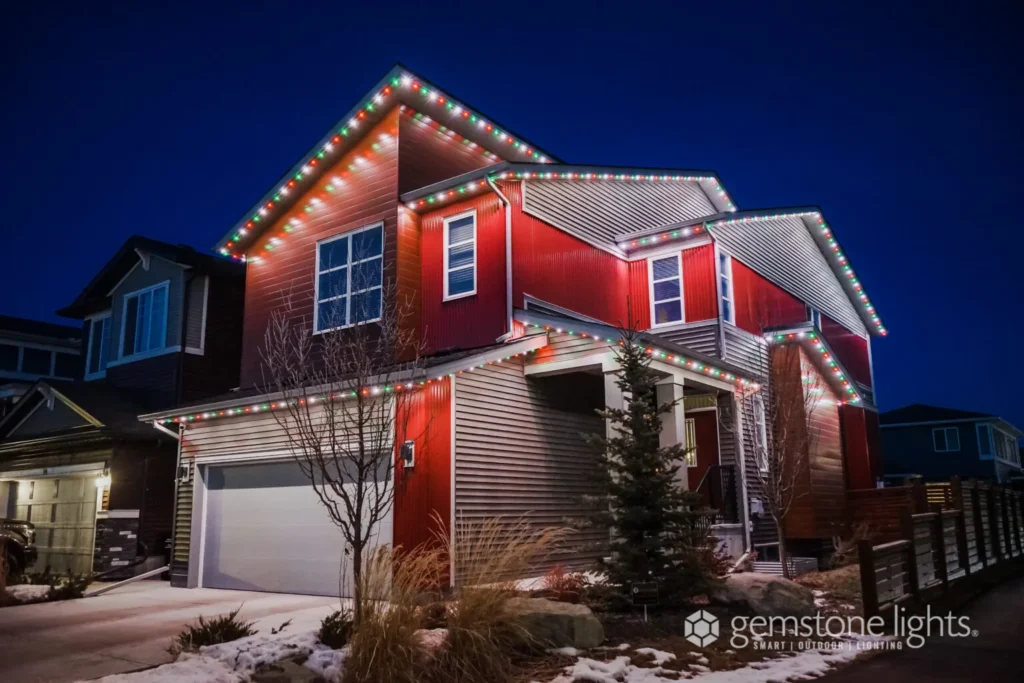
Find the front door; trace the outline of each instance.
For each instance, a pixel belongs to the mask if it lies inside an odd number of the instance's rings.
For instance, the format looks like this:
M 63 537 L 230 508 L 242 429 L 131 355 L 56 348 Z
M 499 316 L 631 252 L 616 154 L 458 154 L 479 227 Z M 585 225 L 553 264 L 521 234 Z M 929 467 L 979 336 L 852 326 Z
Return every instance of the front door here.
M 697 490 L 712 465 L 718 464 L 719 460 L 717 410 L 711 409 L 700 411 L 690 411 L 686 413 L 686 429 L 688 449 L 693 448 L 692 452 L 688 453 L 688 481 L 690 490 Z M 703 493 L 707 499 L 707 484 L 705 484 Z

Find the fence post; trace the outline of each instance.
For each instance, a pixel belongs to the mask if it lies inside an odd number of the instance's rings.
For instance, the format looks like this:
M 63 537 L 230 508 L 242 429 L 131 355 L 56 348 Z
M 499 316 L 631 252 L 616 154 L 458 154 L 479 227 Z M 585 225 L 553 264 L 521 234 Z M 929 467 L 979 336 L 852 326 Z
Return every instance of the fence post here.
M 928 512 L 927 494 L 926 489 L 921 479 L 915 479 L 912 484 L 911 488 L 914 511 L 916 513 L 923 513 Z
M 938 573 L 943 585 L 943 592 L 947 592 L 949 583 L 944 530 L 944 517 L 942 509 L 936 512 L 936 516 L 932 526 L 932 531 L 935 540 L 934 547 L 936 571 Z
M 971 501 L 973 512 L 975 530 L 976 548 L 979 561 L 983 568 L 987 566 L 988 559 L 985 547 L 985 540 L 984 527 L 981 512 L 979 484 L 974 480 L 971 489 Z
M 992 547 L 993 560 L 998 563 L 1001 558 L 1001 549 L 999 527 L 999 520 L 996 514 L 995 494 L 998 489 L 992 486 L 988 486 L 988 511 L 989 525 Z
M 863 609 L 865 620 L 878 615 L 878 604 L 877 581 L 875 570 L 874 550 L 871 541 L 861 540 L 858 544 L 858 554 L 860 570 Z
M 915 601 L 919 601 L 920 597 L 920 591 L 915 538 L 914 529 L 913 514 L 909 508 L 905 507 L 901 509 L 901 526 L 903 538 L 909 540 L 908 570 L 910 591 Z

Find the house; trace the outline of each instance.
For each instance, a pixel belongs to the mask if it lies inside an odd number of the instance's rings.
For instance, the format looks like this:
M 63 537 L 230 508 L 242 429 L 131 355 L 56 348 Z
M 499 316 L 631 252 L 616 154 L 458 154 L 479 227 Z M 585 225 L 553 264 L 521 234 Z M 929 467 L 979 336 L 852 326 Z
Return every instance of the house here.
M 883 453 L 884 476 L 888 480 L 898 482 L 910 477 L 920 477 L 927 481 L 947 481 L 953 476 L 1003 483 L 1022 476 L 1020 440 L 1024 432 L 996 415 L 920 404 L 912 405 L 880 414 Z
M 81 332 L 79 328 L 27 319 L 0 315 L 0 419 L 6 416 L 32 383 L 41 378 L 72 379 L 81 376 L 80 359 Z
M 188 248 L 132 236 L 60 315 L 82 321 L 81 327 L 72 329 L 78 345 L 68 351 L 68 361 L 60 362 L 64 347 L 52 345 L 51 371 L 36 379 L 0 423 L 0 515 L 31 521 L 36 527 L 37 567 L 79 573 L 105 570 L 134 563 L 140 547 L 156 566 L 164 562 L 171 529 L 177 449 L 176 432 L 137 421 L 138 414 L 225 391 L 237 385 L 241 318 L 226 312 L 238 310 L 243 299 L 244 267 Z M 27 339 L 20 370 L 24 376 L 31 342 Z
M 623 402 L 614 377 L 620 326 L 633 322 L 649 350 L 663 400 L 676 402 L 664 423 L 663 440 L 691 446 L 685 482 L 719 512 L 715 531 L 737 556 L 752 546 L 769 555 L 778 543 L 754 469 L 759 467 L 752 444 L 768 431 L 760 398 L 768 349 L 782 349 L 786 377 L 822 395 L 809 419 L 823 436 L 808 451 L 799 482 L 808 495 L 793 513 L 788 533 L 805 554 L 821 554 L 842 523 L 845 490 L 873 486 L 879 472 L 870 340 L 886 331 L 821 210 L 815 207 L 740 211 L 715 172 L 570 165 L 399 64 L 386 74 L 214 247 L 225 259 L 247 263 L 240 391 L 211 400 L 139 417 L 182 432 L 172 583 L 177 585 L 333 594 L 339 591 L 340 538 L 291 458 L 289 444 L 273 412 L 287 403 L 266 393 L 261 348 L 269 320 L 288 295 L 301 303 L 290 310 L 316 345 L 339 327 L 369 324 L 379 315 L 384 281 L 413 306 L 412 323 L 429 356 L 429 369 L 413 386 L 414 420 L 430 426 L 416 442 L 415 469 L 398 468 L 395 505 L 376 533 L 380 542 L 411 547 L 451 530 L 457 521 L 523 515 L 534 525 L 558 525 L 583 516 L 595 456 L 579 433 L 606 430 L 594 409 Z M 600 555 L 603 531 L 579 535 L 573 551 L 553 561 L 580 567 Z M 372 275 L 363 287 L 345 287 L 355 266 Z

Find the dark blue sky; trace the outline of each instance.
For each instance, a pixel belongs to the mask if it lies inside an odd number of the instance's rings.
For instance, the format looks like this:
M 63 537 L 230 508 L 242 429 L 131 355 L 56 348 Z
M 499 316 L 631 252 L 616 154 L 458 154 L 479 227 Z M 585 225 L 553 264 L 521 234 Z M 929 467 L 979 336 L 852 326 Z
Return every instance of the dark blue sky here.
M 0 313 L 57 320 L 51 311 L 68 303 L 119 245 L 133 232 L 206 250 L 397 60 L 569 162 L 716 169 L 740 208 L 821 204 L 891 333 L 873 344 L 878 393 L 883 409 L 918 401 L 999 413 L 1024 428 L 1023 371 L 1016 355 L 1022 336 L 1021 198 L 1024 173 L 1021 12 L 1012 2 L 752 3 L 561 3 L 327 2 L 318 10 L 287 2 L 216 8 L 164 2 L 167 8 L 85 10 L 84 4 L 22 3 L 7 9 L 0 33 L 1 74 L 0 199 L 4 207 L 0 265 Z

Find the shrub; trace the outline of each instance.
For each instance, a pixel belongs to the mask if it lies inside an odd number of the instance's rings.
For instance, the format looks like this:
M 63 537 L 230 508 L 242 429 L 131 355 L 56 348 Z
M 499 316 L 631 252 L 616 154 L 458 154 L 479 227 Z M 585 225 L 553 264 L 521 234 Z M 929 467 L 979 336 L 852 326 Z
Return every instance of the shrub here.
M 441 538 L 458 571 L 454 597 L 448 611 L 448 638 L 431 663 L 427 681 L 464 683 L 506 683 L 516 675 L 516 658 L 541 646 L 506 609 L 507 602 L 515 593 L 514 579 L 527 575 L 532 567 L 550 553 L 565 536 L 565 529 L 534 529 L 525 521 L 508 521 L 497 518 L 476 522 L 459 522 L 450 537 Z
M 319 641 L 332 649 L 340 649 L 348 643 L 351 637 L 353 629 L 353 619 L 351 611 L 344 609 L 334 612 L 323 619 L 319 632 Z
M 830 566 L 834 569 L 850 565 L 858 561 L 858 543 L 863 540 L 870 540 L 875 536 L 867 522 L 862 521 L 854 525 L 847 537 L 834 536 L 832 540 L 833 546 L 833 552 L 830 559 Z
M 168 652 L 175 656 L 183 651 L 195 651 L 204 646 L 228 642 L 256 634 L 252 622 L 239 621 L 238 616 L 241 606 L 228 614 L 216 617 L 207 621 L 201 615 L 196 624 L 189 625 L 173 640 Z
M 575 603 L 579 602 L 588 585 L 587 577 L 581 572 L 567 573 L 562 565 L 556 565 L 546 574 L 542 582 L 543 589 L 551 593 L 551 597 L 558 601 Z

